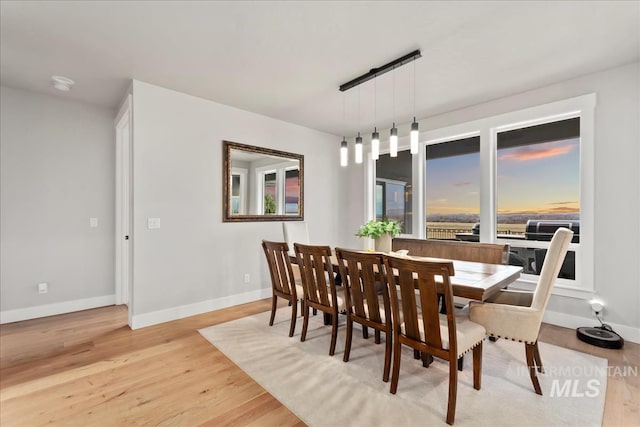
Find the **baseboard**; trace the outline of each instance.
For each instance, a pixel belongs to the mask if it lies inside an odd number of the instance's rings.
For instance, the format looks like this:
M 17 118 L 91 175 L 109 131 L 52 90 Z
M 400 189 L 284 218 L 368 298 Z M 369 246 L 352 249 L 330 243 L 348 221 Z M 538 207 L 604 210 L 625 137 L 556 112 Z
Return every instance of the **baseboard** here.
M 106 295 L 97 297 L 68 301 L 57 303 L 35 306 L 12 310 L 0 311 L 0 324 L 10 323 L 15 322 L 50 316 L 68 313 L 107 306 L 115 304 L 115 295 Z
M 131 320 L 131 329 L 137 329 L 192 316 L 215 310 L 221 309 L 262 299 L 272 296 L 272 292 L 271 287 L 254 291 L 203 301 L 197 303 L 179 306 L 133 316 Z
M 594 318 L 587 318 L 579 316 L 570 315 L 565 313 L 551 311 L 547 309 L 543 318 L 543 322 L 555 325 L 573 329 L 586 326 L 598 326 L 599 322 Z M 626 341 L 632 342 L 640 344 L 640 328 L 636 328 L 631 326 L 617 324 L 609 322 L 605 322 L 608 324 Z

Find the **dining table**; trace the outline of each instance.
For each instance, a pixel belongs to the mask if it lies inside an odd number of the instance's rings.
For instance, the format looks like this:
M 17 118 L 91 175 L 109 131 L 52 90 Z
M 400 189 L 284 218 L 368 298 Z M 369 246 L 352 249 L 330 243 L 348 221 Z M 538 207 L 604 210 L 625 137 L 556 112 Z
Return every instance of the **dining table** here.
M 473 300 L 484 301 L 488 299 L 517 280 L 521 275 L 523 268 L 519 266 L 506 265 L 502 264 L 494 264 L 448 259 L 414 256 L 405 256 L 411 259 L 420 260 L 427 262 L 432 261 L 449 261 L 453 263 L 455 275 L 449 277 L 452 285 L 453 295 Z M 339 275 L 339 266 L 337 257 L 333 253 L 331 260 L 334 272 Z M 291 263 L 297 264 L 297 259 L 295 255 L 291 255 Z

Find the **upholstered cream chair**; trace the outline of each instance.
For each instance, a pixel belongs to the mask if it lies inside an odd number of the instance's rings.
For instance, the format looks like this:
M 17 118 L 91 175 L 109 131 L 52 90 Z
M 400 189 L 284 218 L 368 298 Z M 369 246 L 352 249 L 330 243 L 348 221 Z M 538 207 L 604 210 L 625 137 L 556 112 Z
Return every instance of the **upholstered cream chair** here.
M 294 248 L 294 244 L 297 243 L 308 245 L 310 243 L 308 229 L 306 222 L 296 221 L 286 221 L 282 222 L 282 226 L 284 239 L 288 245 L 290 255 L 295 256 Z
M 469 315 L 471 320 L 484 326 L 489 336 L 500 337 L 525 343 L 526 357 L 532 383 L 537 394 L 543 395 L 535 371 L 544 372 L 537 344 L 538 336 L 544 312 L 550 297 L 552 289 L 564 260 L 569 244 L 572 240 L 573 232 L 565 228 L 559 228 L 555 233 L 551 241 L 536 288 L 534 292 L 525 292 L 510 290 L 504 290 L 486 302 L 471 302 L 469 308 Z

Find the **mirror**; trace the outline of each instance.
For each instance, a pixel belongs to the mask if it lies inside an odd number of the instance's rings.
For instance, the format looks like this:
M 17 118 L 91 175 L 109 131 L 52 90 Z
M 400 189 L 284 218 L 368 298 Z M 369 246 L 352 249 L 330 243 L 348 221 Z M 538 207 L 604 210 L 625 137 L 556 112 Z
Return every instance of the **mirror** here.
M 304 220 L 304 215 L 304 178 L 304 155 L 295 154 L 227 141 L 223 141 L 223 222 Z

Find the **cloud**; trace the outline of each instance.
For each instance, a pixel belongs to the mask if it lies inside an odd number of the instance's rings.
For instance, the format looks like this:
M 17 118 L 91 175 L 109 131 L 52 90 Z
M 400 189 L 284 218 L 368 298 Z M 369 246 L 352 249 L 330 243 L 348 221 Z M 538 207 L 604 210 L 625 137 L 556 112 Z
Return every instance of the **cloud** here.
M 549 146 L 543 147 L 537 147 L 529 146 L 521 147 L 503 155 L 499 156 L 499 160 L 507 160 L 512 159 L 518 161 L 526 161 L 558 156 L 566 154 L 573 150 L 576 144 L 571 144 L 569 145 L 565 145 L 550 147 Z
M 457 182 L 453 184 L 454 186 L 459 187 L 472 185 L 473 183 L 469 181 L 460 181 L 462 182 Z
M 549 204 L 554 205 L 562 205 L 571 204 L 575 204 L 578 202 L 576 201 L 562 201 L 560 202 L 553 202 Z

